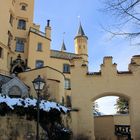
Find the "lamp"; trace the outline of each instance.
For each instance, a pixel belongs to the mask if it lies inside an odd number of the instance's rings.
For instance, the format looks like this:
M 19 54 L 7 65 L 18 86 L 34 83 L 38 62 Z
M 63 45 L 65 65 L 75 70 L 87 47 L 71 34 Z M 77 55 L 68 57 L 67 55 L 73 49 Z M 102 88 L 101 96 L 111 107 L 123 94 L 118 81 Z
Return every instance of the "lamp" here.
M 45 80 L 44 79 L 40 77 L 40 75 L 38 75 L 38 77 L 33 80 L 32 82 L 35 90 L 37 94 L 37 121 L 36 134 L 36 140 L 39 140 L 39 106 L 40 98 L 39 97 L 40 93 L 43 89 L 45 85 Z
M 33 83 L 32 81 L 35 91 L 37 92 L 41 92 L 43 89 L 45 84 L 45 80 L 44 79 L 39 76 L 41 75 L 38 75 L 38 77 L 34 79 Z

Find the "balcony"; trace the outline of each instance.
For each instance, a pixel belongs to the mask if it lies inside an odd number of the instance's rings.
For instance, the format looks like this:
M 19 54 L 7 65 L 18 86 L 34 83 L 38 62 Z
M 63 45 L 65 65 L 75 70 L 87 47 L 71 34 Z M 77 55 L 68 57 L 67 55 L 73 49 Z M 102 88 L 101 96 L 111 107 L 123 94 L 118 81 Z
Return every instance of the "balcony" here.
M 43 37 L 46 37 L 46 33 L 40 31 L 32 27 L 31 26 L 29 31 L 34 33 Z

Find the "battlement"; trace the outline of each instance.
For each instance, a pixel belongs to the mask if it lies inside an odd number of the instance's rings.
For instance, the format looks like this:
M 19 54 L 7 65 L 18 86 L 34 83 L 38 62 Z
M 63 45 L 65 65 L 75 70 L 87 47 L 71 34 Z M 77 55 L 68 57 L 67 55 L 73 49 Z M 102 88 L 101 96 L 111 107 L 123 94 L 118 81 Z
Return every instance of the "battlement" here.
M 117 70 L 117 64 L 115 63 L 113 63 L 113 57 L 111 56 L 106 56 L 103 58 L 103 62 L 100 66 L 100 68 L 99 72 L 90 72 L 88 71 L 88 67 L 87 65 L 85 66 L 83 63 L 82 59 L 76 60 L 78 59 L 74 59 L 72 67 L 81 67 L 81 72 L 83 72 L 83 69 L 85 71 L 87 76 L 95 76 L 108 75 L 106 76 L 111 75 L 131 75 L 136 72 L 134 71 L 139 68 L 140 64 L 140 55 L 134 55 L 131 59 L 131 61 L 129 65 L 128 66 L 128 71 L 121 71 Z M 84 65 L 85 67 L 83 67 Z

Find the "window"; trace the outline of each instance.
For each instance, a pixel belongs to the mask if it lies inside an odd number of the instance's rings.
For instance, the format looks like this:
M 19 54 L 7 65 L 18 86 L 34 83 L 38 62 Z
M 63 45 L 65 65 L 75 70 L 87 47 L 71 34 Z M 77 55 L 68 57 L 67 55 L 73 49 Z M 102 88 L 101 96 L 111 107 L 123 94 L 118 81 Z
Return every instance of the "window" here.
M 9 89 L 8 93 L 9 97 L 14 98 L 21 98 L 22 93 L 21 89 L 17 86 L 13 86 Z
M 44 66 L 44 61 L 40 60 L 36 60 L 36 66 L 34 67 L 39 68 L 40 68 Z
M 42 43 L 38 43 L 37 47 L 37 51 L 42 51 Z
M 63 72 L 66 73 L 70 73 L 70 65 L 68 64 L 63 64 Z
M 71 96 L 66 96 L 66 103 L 67 107 L 71 107 L 72 106 L 71 103 Z
M 65 89 L 70 90 L 71 88 L 70 79 L 65 79 Z
M 21 18 L 18 22 L 18 29 L 22 29 L 25 30 L 26 28 L 26 21 L 22 19 Z
M 10 17 L 9 22 L 11 25 L 12 27 L 13 23 L 13 20 L 14 18 L 12 14 L 10 14 Z
M 4 57 L 3 56 L 3 48 L 0 47 L 0 58 Z
M 24 40 L 22 39 L 17 39 L 16 42 L 16 51 L 19 52 L 24 52 Z
M 11 46 L 11 42 L 13 37 L 10 31 L 8 31 L 8 41 L 7 46 L 10 47 Z
M 22 8 L 20 9 L 25 11 L 26 10 L 26 6 L 24 5 L 23 5 L 20 7 Z
M 29 6 L 25 3 L 21 3 L 20 2 L 21 10 L 26 11 L 27 10 L 27 6 Z
M 62 105 L 66 104 L 65 103 L 65 100 L 63 96 L 62 98 Z

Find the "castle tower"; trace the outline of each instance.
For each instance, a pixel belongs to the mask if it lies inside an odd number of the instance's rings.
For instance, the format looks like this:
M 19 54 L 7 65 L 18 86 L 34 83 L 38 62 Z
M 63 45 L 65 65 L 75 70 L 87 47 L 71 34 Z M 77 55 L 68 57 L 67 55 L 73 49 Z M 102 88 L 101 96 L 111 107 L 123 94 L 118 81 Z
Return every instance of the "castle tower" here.
M 84 62 L 84 64 L 88 64 L 88 49 L 87 51 L 88 43 L 87 45 L 88 38 L 85 34 L 83 29 L 81 23 L 80 23 L 78 31 L 76 37 L 74 38 L 75 48 L 75 53 L 79 55 L 83 58 Z

